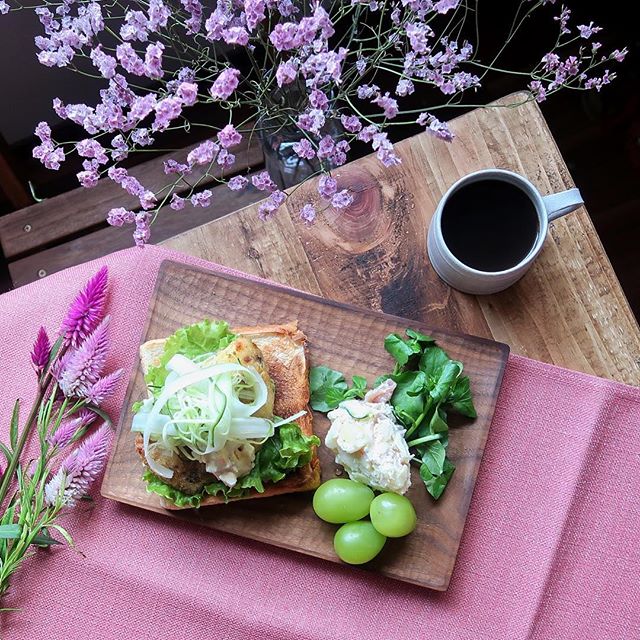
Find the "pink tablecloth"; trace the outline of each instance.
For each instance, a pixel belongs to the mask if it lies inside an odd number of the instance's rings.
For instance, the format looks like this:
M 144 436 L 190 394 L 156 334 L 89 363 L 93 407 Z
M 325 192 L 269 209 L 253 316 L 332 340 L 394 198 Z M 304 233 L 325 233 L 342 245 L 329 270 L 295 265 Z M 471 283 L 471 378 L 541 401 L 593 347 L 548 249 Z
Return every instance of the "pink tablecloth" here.
M 96 506 L 69 518 L 67 524 L 85 557 L 63 548 L 39 553 L 25 564 L 4 606 L 21 606 L 20 612 L 4 614 L 0 636 L 12 640 L 136 639 L 353 639 L 430 638 L 436 640 L 603 639 L 620 640 L 640 637 L 640 390 L 517 357 L 510 358 L 450 589 L 443 595 L 352 569 L 318 561 L 97 498 Z M 111 268 L 112 366 L 132 368 L 158 264 L 167 257 L 205 265 L 197 260 L 152 247 L 128 250 L 69 270 L 0 297 L 2 383 L 0 401 L 3 439 L 14 398 L 21 395 L 27 403 L 34 379 L 27 363 L 30 345 L 41 321 L 54 331 L 76 289 L 104 262 Z M 124 382 L 110 408 L 116 415 L 125 392 Z

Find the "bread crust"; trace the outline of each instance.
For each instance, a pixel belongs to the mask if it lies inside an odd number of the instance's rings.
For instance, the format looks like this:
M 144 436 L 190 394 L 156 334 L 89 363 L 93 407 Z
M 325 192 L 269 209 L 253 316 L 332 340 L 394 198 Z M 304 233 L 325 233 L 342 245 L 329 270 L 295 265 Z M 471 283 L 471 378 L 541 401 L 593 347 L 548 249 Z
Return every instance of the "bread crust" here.
M 283 324 L 233 327 L 233 333 L 251 339 L 261 351 L 270 376 L 276 387 L 274 409 L 275 416 L 285 417 L 306 409 L 307 414 L 295 420 L 303 433 L 308 436 L 313 435 L 313 420 L 309 402 L 309 369 L 306 342 L 306 336 L 298 329 L 296 321 Z M 238 500 L 261 498 L 295 492 L 307 491 L 317 488 L 320 483 L 320 466 L 315 446 L 311 462 L 275 484 L 266 485 L 263 494 L 253 490 L 245 496 L 225 499 L 219 496 L 207 496 L 202 499 L 201 506 L 206 506 Z M 145 342 L 140 348 L 141 365 L 145 374 L 151 366 L 157 366 L 164 349 L 165 338 Z M 135 444 L 137 452 L 146 465 L 142 434 L 137 434 Z M 172 510 L 178 510 L 191 507 L 180 507 L 163 499 L 163 507 Z

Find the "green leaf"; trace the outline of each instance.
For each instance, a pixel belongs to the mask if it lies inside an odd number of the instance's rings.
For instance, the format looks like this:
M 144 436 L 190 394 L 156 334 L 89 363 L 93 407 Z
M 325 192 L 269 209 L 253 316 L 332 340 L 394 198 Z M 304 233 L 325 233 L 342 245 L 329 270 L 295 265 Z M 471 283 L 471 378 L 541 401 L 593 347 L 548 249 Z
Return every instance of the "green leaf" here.
M 20 537 L 22 532 L 22 528 L 20 524 L 2 524 L 0 527 L 0 539 L 16 539 Z
M 430 391 L 430 395 L 434 402 L 439 404 L 444 401 L 453 387 L 459 376 L 462 371 L 462 364 L 457 361 L 450 361 L 445 364 L 435 385 Z
M 404 339 L 397 334 L 389 334 L 384 341 L 384 348 L 396 361 L 400 367 L 404 367 L 414 355 L 420 353 L 420 344 L 414 341 L 408 341 Z
M 439 347 L 435 346 L 432 346 L 424 350 L 420 358 L 419 367 L 420 370 L 426 373 L 430 380 L 436 381 L 440 376 L 442 371 L 447 363 L 451 361 L 445 351 Z
M 473 402 L 470 386 L 470 379 L 466 376 L 461 376 L 456 382 L 454 386 L 450 391 L 446 401 L 447 408 L 451 411 L 470 418 L 476 418 L 477 414 Z
M 455 470 L 455 466 L 447 459 L 445 459 L 442 473 L 438 475 L 434 475 L 429 469 L 426 463 L 420 466 L 420 475 L 427 489 L 427 490 L 434 499 L 439 499 L 444 491 L 452 475 Z
M 8 449 L 4 443 L 0 442 L 0 450 L 4 455 L 6 459 L 9 465 L 13 457 L 13 453 Z
M 431 337 L 418 331 L 408 328 L 406 330 L 406 334 L 415 341 L 423 345 L 433 345 L 436 341 Z
M 164 384 L 168 373 L 165 366 L 173 356 L 179 353 L 190 359 L 224 349 L 235 339 L 235 335 L 229 331 L 227 322 L 207 320 L 180 329 L 168 338 L 164 346 L 164 350 L 157 367 L 151 367 L 145 377 L 147 384 L 152 391 L 157 395 Z
M 427 380 L 425 374 L 420 371 L 407 371 L 392 377 L 397 385 L 395 390 L 391 399 L 391 403 L 396 414 L 405 425 L 409 426 L 415 422 L 422 414 L 425 408 L 426 395 L 424 392 Z
M 437 409 L 433 414 L 429 422 L 429 433 L 432 434 L 440 433 L 444 433 L 448 432 L 448 426 L 446 418 L 446 414 L 444 410 L 441 406 L 438 406 Z
M 367 387 L 367 381 L 365 377 L 354 375 L 352 378 L 353 388 L 359 392 L 362 392 L 363 397 Z
M 324 366 L 318 366 L 311 369 L 309 378 L 310 384 L 310 401 L 311 407 L 315 410 L 323 412 L 327 412 L 336 407 L 343 398 L 348 386 L 343 374 Z
M 70 534 L 65 528 L 60 525 L 56 524 L 51 524 L 50 527 L 54 529 L 63 536 L 64 539 L 70 547 L 75 547 L 74 542 Z
M 18 436 L 19 420 L 19 413 L 20 403 L 19 399 L 15 402 L 12 414 L 10 425 L 10 444 L 12 449 L 15 450 L 17 445 Z
M 440 441 L 435 441 L 428 444 L 425 452 L 422 456 L 422 461 L 427 467 L 430 473 L 434 476 L 438 476 L 443 473 L 443 468 L 446 456 L 446 449 Z
M 49 546 L 63 544 L 58 540 L 57 540 L 51 536 L 46 528 L 43 528 L 40 533 L 33 538 L 31 543 L 44 548 Z
M 84 406 L 90 410 L 97 414 L 107 425 L 112 426 L 112 421 L 109 415 L 103 410 L 95 405 L 89 403 Z
M 50 367 L 56 358 L 64 342 L 64 336 L 59 336 L 52 346 L 50 353 L 48 362 L 47 367 Z

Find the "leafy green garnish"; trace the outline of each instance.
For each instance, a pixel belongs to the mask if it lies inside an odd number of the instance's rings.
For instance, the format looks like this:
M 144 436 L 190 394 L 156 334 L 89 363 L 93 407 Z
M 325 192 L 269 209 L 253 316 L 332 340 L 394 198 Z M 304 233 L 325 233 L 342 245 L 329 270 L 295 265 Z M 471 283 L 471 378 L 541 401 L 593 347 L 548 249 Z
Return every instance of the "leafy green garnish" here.
M 458 413 L 471 418 L 476 418 L 468 377 L 460 377 L 464 367 L 461 362 L 451 359 L 444 350 L 437 346 L 434 340 L 408 329 L 406 339 L 392 333 L 385 341 L 385 347 L 397 361 L 394 373 L 390 377 L 398 384 L 390 401 L 397 417 L 407 429 L 405 435 L 408 444 L 420 464 L 420 474 L 429 493 L 436 499 L 441 496 L 456 467 L 446 457 L 448 442 L 448 429 L 447 416 L 448 412 Z
M 165 366 L 174 355 L 180 354 L 192 360 L 197 357 L 223 349 L 229 345 L 235 338 L 234 334 L 230 332 L 228 324 L 223 321 L 204 320 L 204 321 L 180 329 L 167 339 L 158 366 L 150 367 L 145 377 L 146 384 L 156 396 L 160 393 L 168 374 Z
M 367 381 L 364 377 L 355 375 L 352 379 L 353 387 L 349 388 L 343 374 L 324 366 L 312 367 L 310 374 L 310 404 L 313 409 L 322 412 L 327 412 L 337 407 L 342 401 L 354 398 L 363 398 L 366 392 Z
M 147 483 L 147 490 L 162 496 L 177 506 L 198 508 L 206 495 L 222 495 L 226 499 L 243 496 L 255 490 L 262 494 L 265 490 L 265 483 L 276 483 L 297 469 L 309 463 L 312 457 L 313 447 L 321 445 L 318 436 L 305 436 L 296 423 L 281 425 L 273 436 L 267 440 L 257 452 L 254 466 L 249 474 L 241 478 L 235 487 L 230 488 L 220 481 L 208 484 L 200 494 L 189 495 L 167 484 L 150 470 L 146 470 L 143 478 Z
M 441 496 L 456 468 L 446 456 L 448 444 L 448 413 L 457 413 L 470 418 L 477 417 L 471 394 L 469 378 L 462 375 L 463 363 L 451 359 L 432 337 L 411 329 L 406 329 L 406 338 L 396 334 L 389 334 L 384 341 L 385 350 L 396 360 L 393 373 L 381 376 L 375 382 L 375 387 L 388 378 L 397 384 L 390 402 L 397 420 L 406 428 L 405 438 L 415 460 L 420 466 L 420 475 L 429 493 L 436 499 Z M 366 390 L 366 382 L 354 376 L 354 389 L 349 389 L 342 373 L 323 367 L 317 367 L 311 370 L 311 406 L 316 410 L 325 412 L 334 408 L 344 399 L 351 397 L 364 397 Z

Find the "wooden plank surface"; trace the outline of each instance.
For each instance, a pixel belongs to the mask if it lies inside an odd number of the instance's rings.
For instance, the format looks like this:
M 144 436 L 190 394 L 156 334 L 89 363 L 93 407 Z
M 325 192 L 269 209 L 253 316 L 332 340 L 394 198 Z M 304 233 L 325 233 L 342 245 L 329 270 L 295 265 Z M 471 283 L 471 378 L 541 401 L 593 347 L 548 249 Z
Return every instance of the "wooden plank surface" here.
M 107 226 L 11 262 L 8 267 L 14 287 L 18 287 L 65 268 L 98 258 L 114 251 L 131 247 L 133 243 L 132 235 L 133 227 L 129 226 L 119 228 Z M 263 194 L 251 185 L 241 191 L 230 191 L 226 185 L 210 187 L 213 194 L 212 199 L 215 204 L 207 208 L 194 207 L 188 201 L 182 211 L 174 211 L 167 205 L 161 209 L 157 222 L 153 225 L 151 243 L 157 243 L 197 226 L 214 220 L 239 208 L 247 206 L 262 199 Z
M 285 322 L 295 319 L 307 337 L 311 364 L 324 364 L 344 372 L 349 378 L 354 374 L 365 375 L 369 381 L 393 369 L 393 361 L 383 348 L 384 338 L 391 332 L 403 332 L 408 326 L 430 332 L 429 327 L 395 317 L 335 303 L 300 292 L 206 271 L 167 260 L 161 267 L 145 331 L 145 340 L 166 337 L 180 327 L 208 317 L 221 317 L 235 326 Z M 446 590 L 452 572 L 479 466 L 487 437 L 508 352 L 506 345 L 467 336 L 432 332 L 437 341 L 454 358 L 462 361 L 469 376 L 478 419 L 453 421 L 448 451 L 456 470 L 443 496 L 435 503 L 427 493 L 416 468 L 412 468 L 412 485 L 407 495 L 416 509 L 419 521 L 416 530 L 405 538 L 388 541 L 383 551 L 367 568 L 385 575 L 438 590 Z M 101 490 L 104 496 L 167 515 L 337 562 L 332 540 L 337 527 L 321 521 L 314 515 L 309 493 L 274 496 L 266 500 L 239 501 L 227 505 L 167 513 L 157 495 L 148 493 L 141 478 L 143 466 L 135 450 L 135 434 L 131 433 L 131 404 L 147 395 L 143 376 L 139 366 L 130 383 L 116 439 Z M 319 451 L 323 480 L 335 477 L 338 468 L 330 451 L 320 446 Z M 323 415 L 314 413 L 314 430 L 323 440 L 330 423 Z
M 480 298 L 456 292 L 440 282 L 430 266 L 426 252 L 426 230 L 439 198 L 461 175 L 483 168 L 498 167 L 517 171 L 528 177 L 544 195 L 575 186 L 537 105 L 529 102 L 516 108 L 492 107 L 473 111 L 450 122 L 457 138 L 450 145 L 425 133 L 395 145 L 403 164 L 387 170 L 369 156 L 335 171 L 340 188 L 351 187 L 357 195 L 354 205 L 346 212 L 324 211 L 315 224 L 307 226 L 296 217 L 301 203 L 315 200 L 313 181 L 297 189 L 287 204 L 287 208 L 268 223 L 260 223 L 254 206 L 166 241 L 167 246 L 333 299 L 396 313 L 434 326 L 486 336 L 508 343 L 514 352 L 554 364 L 636 385 L 640 384 L 640 331 L 585 208 L 551 223 L 548 241 L 530 273 L 508 291 Z M 503 105 L 522 102 L 526 94 L 515 94 L 498 101 Z
M 20 255 L 34 251 L 43 246 L 105 223 L 106 215 L 111 208 L 120 207 L 136 210 L 140 208 L 138 199 L 130 195 L 109 179 L 104 177 L 91 189 L 79 188 L 25 208 L 0 218 L 0 240 L 6 258 L 10 260 Z M 190 150 L 198 145 L 193 145 L 178 152 L 173 152 L 135 166 L 128 172 L 150 190 L 157 191 L 167 184 L 168 178 L 163 169 L 163 161 L 171 158 L 183 161 Z M 261 146 L 255 137 L 248 141 L 244 141 L 233 150 L 236 155 L 236 163 L 231 171 L 235 172 L 261 164 L 263 159 Z M 196 182 L 203 174 L 204 168 L 196 168 L 191 176 Z M 212 172 L 216 176 L 225 175 L 224 170 L 216 165 Z M 206 176 L 199 185 L 202 189 L 214 179 Z

